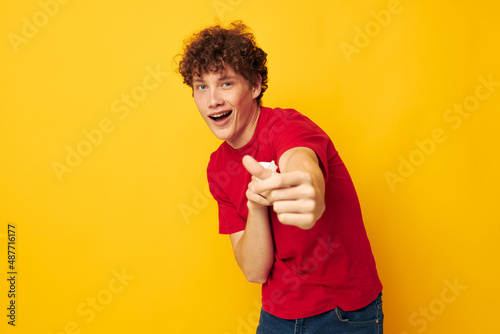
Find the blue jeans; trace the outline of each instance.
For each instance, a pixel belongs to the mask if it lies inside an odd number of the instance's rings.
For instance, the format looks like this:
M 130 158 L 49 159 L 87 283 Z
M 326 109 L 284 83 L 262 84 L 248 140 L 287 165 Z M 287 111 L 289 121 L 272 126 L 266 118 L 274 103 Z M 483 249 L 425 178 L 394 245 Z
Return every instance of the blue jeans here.
M 384 316 L 382 308 L 382 294 L 378 294 L 380 295 L 371 303 L 365 307 L 354 311 L 344 311 L 337 307 L 330 311 L 317 315 L 311 317 L 293 320 L 282 319 L 274 316 L 268 313 L 262 309 L 258 327 L 257 334 L 345 334 L 353 333 L 360 334 L 379 334 L 383 333 L 383 322 Z

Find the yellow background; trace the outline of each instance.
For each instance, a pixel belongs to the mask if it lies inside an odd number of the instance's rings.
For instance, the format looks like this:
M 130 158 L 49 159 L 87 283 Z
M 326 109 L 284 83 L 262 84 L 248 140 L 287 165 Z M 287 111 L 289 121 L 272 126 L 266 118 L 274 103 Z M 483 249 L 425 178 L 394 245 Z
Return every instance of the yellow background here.
M 184 86 L 171 60 L 181 49 L 183 39 L 219 18 L 223 23 L 240 18 L 253 29 L 261 47 L 269 54 L 270 87 L 263 97 L 265 106 L 295 108 L 310 117 L 328 132 L 351 173 L 361 201 L 365 222 L 384 287 L 385 332 L 390 333 L 498 333 L 499 265 L 499 197 L 500 89 L 499 85 L 459 124 L 445 120 L 448 108 L 474 100 L 480 77 L 500 82 L 499 5 L 494 1 L 447 1 L 401 0 L 399 4 L 388 1 L 315 1 L 209 0 L 168 2 L 155 0 L 131 1 L 67 0 L 55 7 L 53 0 L 0 1 L 0 150 L 1 162 L 0 193 L 1 333 L 250 333 L 257 325 L 261 287 L 246 282 L 235 263 L 228 238 L 217 234 L 216 203 L 207 195 L 205 170 L 210 154 L 219 144 L 198 114 L 188 87 Z M 7 325 L 7 224 L 16 225 L 17 315 L 15 328 Z M 57 176 L 53 162 L 67 165 L 67 147 L 87 153 L 75 167 Z M 392 186 L 386 179 L 388 172 L 397 174 L 402 160 L 411 158 L 419 164 Z M 441 129 L 446 139 L 422 156 L 415 141 L 430 140 L 435 129 Z M 141 99 L 127 114 L 114 112 L 124 96 L 134 94 Z M 102 127 L 108 131 L 92 147 L 85 146 L 85 132 Z M 375 15 L 388 8 L 397 9 L 380 24 Z M 122 270 L 128 276 L 124 284 L 115 278 Z M 156 82 L 148 75 L 149 71 L 162 71 Z M 461 287 L 454 293 L 446 286 L 455 282 Z M 344 52 L 346 44 L 357 49 L 352 55 Z M 98 300 L 92 319 L 89 302 Z M 369 28 L 370 37 L 363 39 L 359 32 Z M 24 26 L 37 23 L 35 31 Z

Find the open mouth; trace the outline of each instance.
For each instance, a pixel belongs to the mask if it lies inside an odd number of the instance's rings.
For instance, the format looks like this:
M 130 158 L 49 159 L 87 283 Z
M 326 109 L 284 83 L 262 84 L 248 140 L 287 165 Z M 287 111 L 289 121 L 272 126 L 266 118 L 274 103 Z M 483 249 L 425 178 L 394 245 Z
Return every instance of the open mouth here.
M 227 118 L 232 114 L 232 110 L 225 112 L 220 114 L 209 116 L 212 120 L 217 121 L 221 121 Z

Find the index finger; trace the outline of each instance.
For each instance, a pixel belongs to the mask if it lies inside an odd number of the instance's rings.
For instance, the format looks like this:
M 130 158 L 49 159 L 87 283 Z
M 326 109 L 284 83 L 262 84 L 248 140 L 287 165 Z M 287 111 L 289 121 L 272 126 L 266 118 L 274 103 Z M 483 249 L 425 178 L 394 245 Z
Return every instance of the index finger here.
M 285 188 L 295 186 L 305 183 L 311 182 L 311 178 L 310 174 L 305 172 L 299 171 L 293 171 L 295 172 L 284 173 L 282 174 L 276 173 L 267 179 L 260 182 L 252 186 L 252 191 L 259 193 L 270 191 L 277 189 Z

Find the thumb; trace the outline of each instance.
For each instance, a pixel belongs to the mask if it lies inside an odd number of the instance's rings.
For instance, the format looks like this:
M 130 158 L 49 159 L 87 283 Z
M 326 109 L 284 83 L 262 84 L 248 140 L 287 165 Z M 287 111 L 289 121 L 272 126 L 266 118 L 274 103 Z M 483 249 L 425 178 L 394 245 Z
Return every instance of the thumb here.
M 252 157 L 248 155 L 247 155 L 243 157 L 242 162 L 247 171 L 253 176 L 257 178 L 262 180 L 267 178 L 271 176 L 273 171 L 266 169 L 262 166 Z

